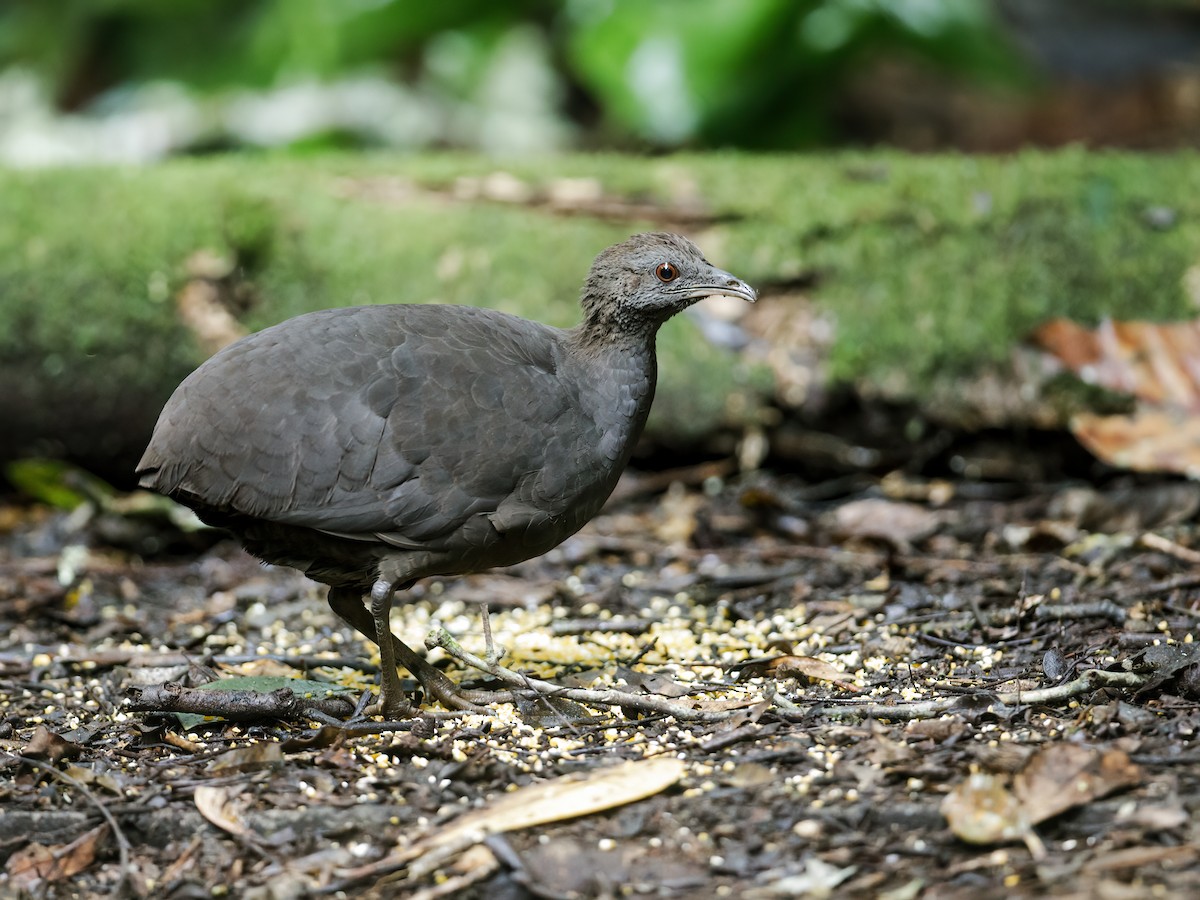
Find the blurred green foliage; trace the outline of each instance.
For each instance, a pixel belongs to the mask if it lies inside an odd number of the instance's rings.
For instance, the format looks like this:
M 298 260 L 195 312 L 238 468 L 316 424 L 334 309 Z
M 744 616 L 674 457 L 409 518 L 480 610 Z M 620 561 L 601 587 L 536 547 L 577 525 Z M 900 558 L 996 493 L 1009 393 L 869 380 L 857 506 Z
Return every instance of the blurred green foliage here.
M 650 4 L 636 0 L 590 0 L 570 6 L 597 10 L 595 16 L 579 15 L 567 45 L 573 71 L 598 99 L 614 124 L 657 143 L 674 144 L 697 138 L 706 145 L 753 147 L 788 147 L 833 137 L 834 103 L 840 86 L 864 60 L 878 55 L 907 54 L 958 74 L 998 81 L 1017 81 L 1022 69 L 999 34 L 988 7 L 982 0 L 758 0 L 749 3 L 720 0 L 662 0 Z
M 165 80 L 203 92 L 276 85 L 303 78 L 332 79 L 344 74 L 374 72 L 453 101 L 477 93 L 507 35 L 534 34 L 559 89 L 561 116 L 584 134 L 585 143 L 612 145 L 795 147 L 836 137 L 834 106 L 840 88 L 866 59 L 888 54 L 915 58 L 956 76 L 1013 83 L 1022 79 L 1022 65 L 1002 35 L 987 0 L 513 0 L 457 0 L 447 3 L 404 0 L 8 0 L 0 8 L 0 67 L 19 66 L 34 70 L 47 82 L 60 109 L 79 109 L 124 87 Z

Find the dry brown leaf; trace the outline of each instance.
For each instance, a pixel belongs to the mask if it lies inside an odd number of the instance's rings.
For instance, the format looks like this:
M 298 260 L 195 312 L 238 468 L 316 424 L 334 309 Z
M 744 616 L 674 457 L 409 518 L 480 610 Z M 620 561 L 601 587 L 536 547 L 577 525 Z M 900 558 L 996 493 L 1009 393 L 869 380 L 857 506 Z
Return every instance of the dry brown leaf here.
M 989 774 L 973 774 L 949 793 L 942 804 L 941 810 L 951 829 L 959 838 L 970 843 L 987 844 L 1016 839 L 1023 839 L 1036 859 L 1045 855 L 1045 849 L 1032 827 L 1075 806 L 1095 800 L 1113 791 L 1140 782 L 1141 772 L 1123 751 L 1116 750 L 1100 751 L 1075 744 L 1059 743 L 1050 745 L 1034 755 L 1021 773 L 1016 776 L 1010 791 L 1007 777 Z
M 871 739 L 863 744 L 866 748 L 865 754 L 872 764 L 881 768 L 885 768 L 909 762 L 917 756 L 917 752 L 906 742 L 892 740 L 889 736 L 891 732 L 876 723 L 871 726 Z
M 210 771 L 226 774 L 233 772 L 249 771 L 259 769 L 279 763 L 283 758 L 283 747 L 277 742 L 261 741 L 246 746 L 234 748 L 219 755 L 213 759 L 209 766 Z
M 1095 456 L 1110 464 L 1139 471 L 1174 472 L 1200 478 L 1200 320 L 1172 323 L 1102 321 L 1093 331 L 1063 318 L 1043 324 L 1033 335 L 1033 341 L 1086 382 L 1135 397 L 1139 406 L 1132 414 L 1105 416 L 1086 413 L 1071 418 L 1070 429 Z
M 71 764 L 60 769 L 66 776 L 82 786 L 90 788 L 97 787 L 115 796 L 122 796 L 128 780 L 122 774 L 111 771 L 103 772 L 98 772 L 94 769 Z
M 68 844 L 48 847 L 38 843 L 32 843 L 13 854 L 8 860 L 5 869 L 15 886 L 29 890 L 39 882 L 56 882 L 68 879 L 88 868 L 95 860 L 96 852 L 101 840 L 107 832 L 108 824 L 102 824 L 90 830 Z
M 444 880 L 440 879 L 433 884 L 421 890 L 405 895 L 410 900 L 439 900 L 444 897 L 460 896 L 465 889 L 485 879 L 500 867 L 500 862 L 486 845 L 476 845 L 464 851 L 447 869 Z
M 862 691 L 859 686 L 847 680 L 844 672 L 829 663 L 813 657 L 788 655 L 776 658 L 769 663 L 768 672 L 778 678 L 799 676 L 814 681 L 824 681 L 829 682 L 842 689 L 853 692 Z
M 675 783 L 685 773 L 686 765 L 682 760 L 667 755 L 626 762 L 576 775 L 566 775 L 510 792 L 483 809 L 464 815 L 441 832 L 432 836 L 431 845 L 445 844 L 452 834 L 476 832 L 486 834 L 507 832 L 602 811 L 654 795 Z
M 750 697 L 736 699 L 720 700 L 691 699 L 685 698 L 678 702 L 694 710 L 714 712 L 729 711 L 758 708 L 762 707 L 763 701 Z
M 1196 413 L 1180 409 L 1144 409 L 1127 416 L 1104 416 L 1083 412 L 1072 417 L 1070 427 L 1081 443 L 1096 457 L 1115 466 L 1143 472 L 1173 472 L 1200 479 L 1200 417 Z
M 198 810 L 208 821 L 226 832 L 239 836 L 247 836 L 252 832 L 242 819 L 239 811 L 233 802 L 236 792 L 224 787 L 202 785 L 195 788 L 194 795 L 194 802 Z
M 1122 825 L 1132 825 L 1154 832 L 1168 831 L 1186 825 L 1190 820 L 1189 812 L 1176 800 L 1163 805 L 1140 805 L 1127 814 L 1122 814 L 1117 818 Z
M 617 675 L 626 682 L 629 687 L 647 693 L 674 698 L 683 697 L 690 693 L 693 689 L 667 676 L 656 673 L 644 673 L 635 671 L 622 666 L 617 666 Z
M 1101 751 L 1076 744 L 1054 743 L 1035 754 L 1023 771 L 1015 777 L 1013 792 L 1020 801 L 1029 825 L 1035 825 L 1072 808 L 1102 797 L 1116 790 L 1138 784 L 1141 779 L 1141 771 L 1124 752 L 1116 749 Z
M 869 498 L 842 504 L 833 511 L 830 527 L 835 534 L 844 537 L 868 538 L 887 541 L 901 549 L 907 549 L 909 545 L 934 533 L 941 525 L 942 517 L 937 513 L 917 504 L 874 498 Z
M 43 725 L 39 725 L 30 737 L 22 752 L 26 756 L 56 764 L 64 760 L 70 760 L 79 757 L 83 750 L 81 746 L 66 739 L 48 729 Z
M 934 719 L 915 719 L 905 724 L 904 733 L 909 740 L 923 740 L 928 739 L 940 743 L 964 732 L 965 728 L 964 720 L 956 715 L 949 715 Z
M 202 749 L 202 745 L 196 742 L 191 741 L 174 732 L 168 731 L 163 735 L 163 741 L 169 745 L 188 753 L 197 753 Z
M 1102 320 L 1095 330 L 1088 329 L 1066 319 L 1054 319 L 1034 331 L 1033 340 L 1087 382 L 1118 392 L 1129 394 L 1154 406 L 1168 405 L 1200 411 L 1200 320 L 1170 323 Z
M 816 856 L 811 856 L 804 862 L 802 871 L 784 875 L 759 887 L 753 887 L 745 891 L 745 895 L 753 900 L 778 897 L 827 897 L 836 896 L 836 888 L 858 871 L 858 866 L 853 865 L 841 867 L 828 863 Z
M 723 774 L 721 780 L 725 784 L 741 788 L 759 788 L 778 781 L 778 773 L 769 766 L 752 762 L 742 762 L 734 765 L 734 769 Z
M 1136 869 L 1148 866 L 1160 866 L 1165 865 L 1174 867 L 1192 864 L 1200 854 L 1200 849 L 1194 845 L 1185 844 L 1174 846 L 1137 846 L 1108 851 L 1086 863 L 1083 867 L 1084 871 L 1092 873 L 1111 872 L 1126 869 Z

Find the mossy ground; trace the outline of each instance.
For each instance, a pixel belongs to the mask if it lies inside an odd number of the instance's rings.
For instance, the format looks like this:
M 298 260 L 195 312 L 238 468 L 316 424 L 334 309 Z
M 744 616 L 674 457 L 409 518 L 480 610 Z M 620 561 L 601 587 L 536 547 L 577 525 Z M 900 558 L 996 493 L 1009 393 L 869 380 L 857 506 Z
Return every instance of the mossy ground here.
M 991 158 L 861 153 L 804 156 L 684 155 L 651 159 L 581 155 L 503 164 L 470 156 L 246 156 L 185 159 L 146 169 L 87 169 L 0 173 L 0 368 L 40 382 L 27 396 L 51 405 L 86 386 L 90 398 L 134 398 L 153 407 L 203 355 L 174 315 L 173 297 L 187 277 L 186 260 L 200 248 L 235 256 L 256 301 L 240 318 L 251 330 L 316 307 L 400 301 L 486 304 L 561 325 L 572 323 L 580 280 L 595 251 L 633 231 L 661 226 L 656 222 L 553 215 L 536 206 L 453 199 L 450 189 L 458 177 L 506 170 L 534 188 L 559 178 L 594 177 L 609 195 L 665 206 L 698 197 L 720 221 L 700 235 L 714 261 L 759 284 L 815 272 L 814 300 L 833 312 L 838 326 L 829 369 L 837 379 L 890 382 L 917 399 L 929 384 L 1002 359 L 1030 330 L 1049 316 L 1175 319 L 1195 313 L 1181 283 L 1200 246 L 1200 160 L 1195 154 L 1141 155 L 1068 151 Z M 660 340 L 662 383 L 651 430 L 683 441 L 721 422 L 730 390 L 762 382 L 732 356 L 703 342 L 690 321 L 670 322 Z M 396 197 L 374 190 L 380 178 L 419 187 Z

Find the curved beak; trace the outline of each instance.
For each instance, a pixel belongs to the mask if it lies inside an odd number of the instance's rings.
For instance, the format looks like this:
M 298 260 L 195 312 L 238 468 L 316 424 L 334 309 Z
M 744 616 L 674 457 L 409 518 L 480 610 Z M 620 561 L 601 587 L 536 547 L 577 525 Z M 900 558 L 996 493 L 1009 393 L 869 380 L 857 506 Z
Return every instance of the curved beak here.
M 757 298 L 757 293 L 750 285 L 727 272 L 712 267 L 708 272 L 704 273 L 704 279 L 703 283 L 681 286 L 678 290 L 688 300 L 699 300 L 712 295 L 719 295 L 736 297 L 751 303 L 755 302 Z

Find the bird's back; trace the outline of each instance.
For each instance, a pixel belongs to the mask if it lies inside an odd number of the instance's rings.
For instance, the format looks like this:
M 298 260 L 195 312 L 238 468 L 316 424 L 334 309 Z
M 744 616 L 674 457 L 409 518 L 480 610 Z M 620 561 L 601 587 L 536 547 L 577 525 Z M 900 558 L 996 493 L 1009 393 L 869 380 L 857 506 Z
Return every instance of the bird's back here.
M 167 403 L 138 469 L 142 485 L 174 497 L 228 523 L 264 522 L 383 546 L 426 559 L 425 568 L 463 571 L 518 561 L 548 549 L 578 528 L 599 509 L 625 463 L 653 391 L 653 374 L 630 369 L 633 385 L 599 390 L 583 364 L 567 353 L 567 332 L 493 311 L 468 307 L 395 305 L 328 310 L 301 316 L 247 337 L 217 354 L 186 379 Z

